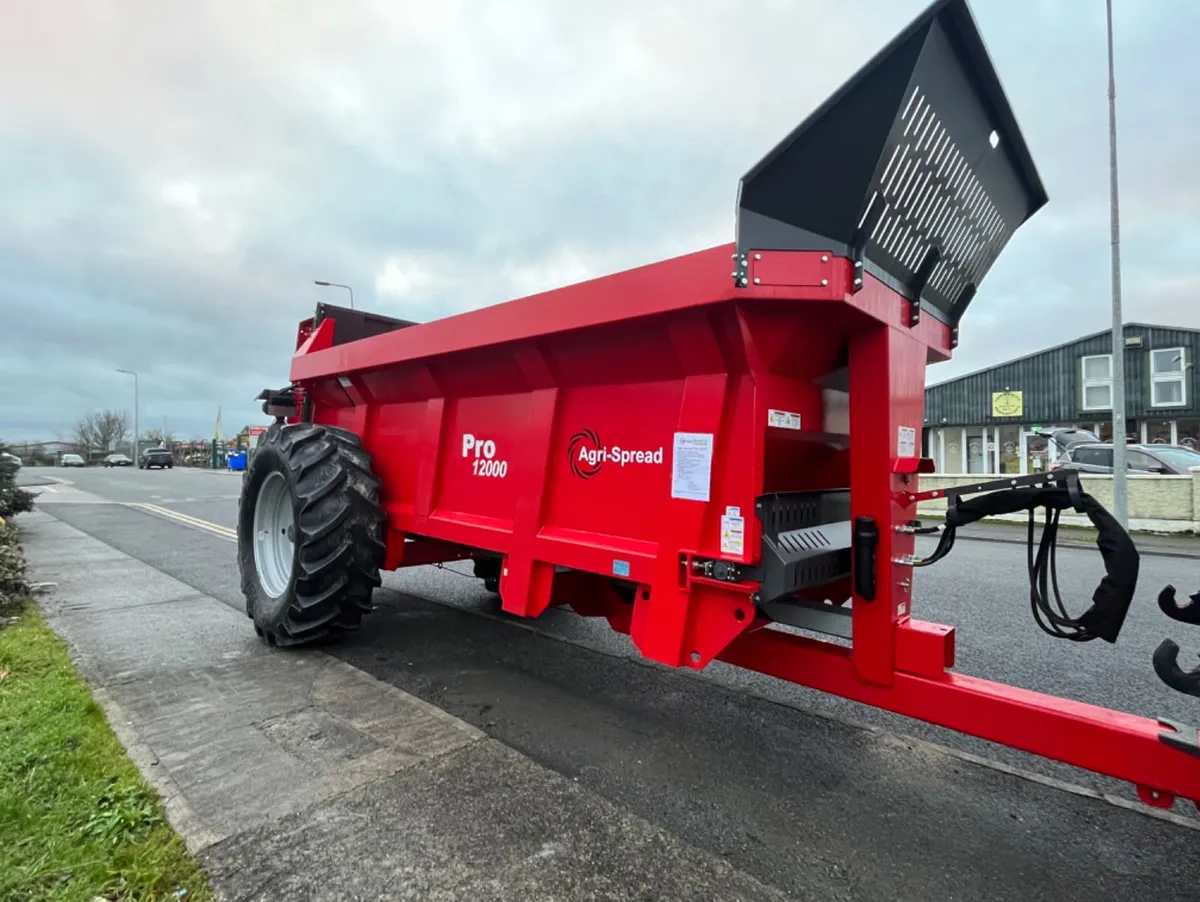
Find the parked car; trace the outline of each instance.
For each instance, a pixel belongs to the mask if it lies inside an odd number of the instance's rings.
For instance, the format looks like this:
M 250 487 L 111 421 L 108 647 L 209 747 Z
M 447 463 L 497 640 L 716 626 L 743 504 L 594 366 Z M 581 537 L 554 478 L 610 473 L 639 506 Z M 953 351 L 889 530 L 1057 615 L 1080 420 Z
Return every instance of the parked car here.
M 164 468 L 173 468 L 173 456 L 171 450 L 164 448 L 149 448 L 142 451 L 138 460 L 138 467 L 141 469 L 148 469 L 153 467 Z
M 130 466 L 134 463 L 132 459 L 122 453 L 108 454 L 104 459 L 103 463 L 105 467 L 124 466 Z
M 1200 467 L 1200 453 L 1186 446 L 1154 443 L 1146 444 L 1127 444 L 1127 468 L 1129 472 L 1168 475 L 1188 475 L 1191 468 Z M 1112 443 L 1090 442 L 1081 442 L 1069 445 L 1060 458 L 1052 465 L 1051 469 L 1069 468 L 1089 473 L 1113 473 L 1113 447 Z
M 1046 430 L 1037 430 L 1033 433 L 1045 438 L 1056 447 L 1059 453 L 1064 452 L 1074 445 L 1079 444 L 1103 444 L 1102 439 L 1092 431 L 1079 428 L 1063 427 Z
M 72 453 L 64 453 L 60 459 L 60 465 L 64 467 L 85 467 L 85 462 L 83 457 L 78 454 Z

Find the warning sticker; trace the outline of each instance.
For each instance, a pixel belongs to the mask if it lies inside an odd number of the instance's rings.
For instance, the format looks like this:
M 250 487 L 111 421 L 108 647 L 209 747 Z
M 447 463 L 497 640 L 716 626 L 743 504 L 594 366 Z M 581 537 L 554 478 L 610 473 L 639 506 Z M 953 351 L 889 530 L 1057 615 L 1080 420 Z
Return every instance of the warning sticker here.
M 898 428 L 898 442 L 897 453 L 898 457 L 912 457 L 916 456 L 916 430 L 912 427 L 902 426 Z
M 671 497 L 706 502 L 710 500 L 710 490 L 714 435 L 710 433 L 690 433 L 676 432 L 674 436 L 672 464 Z
M 801 419 L 800 414 L 794 412 L 775 409 L 768 409 L 768 426 L 771 427 L 798 430 L 801 428 Z
M 721 533 L 720 552 L 727 555 L 740 556 L 744 554 L 745 542 L 744 528 L 745 520 L 740 514 L 740 509 L 735 507 L 727 507 L 725 514 L 721 518 L 720 527 Z

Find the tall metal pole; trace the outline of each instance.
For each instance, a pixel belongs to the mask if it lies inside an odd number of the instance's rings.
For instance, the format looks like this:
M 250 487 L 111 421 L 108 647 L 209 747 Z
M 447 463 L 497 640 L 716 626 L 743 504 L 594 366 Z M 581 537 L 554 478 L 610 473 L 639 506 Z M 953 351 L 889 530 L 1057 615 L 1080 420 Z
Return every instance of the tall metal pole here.
M 1113 515 L 1123 527 L 1128 527 L 1125 378 L 1123 321 L 1121 289 L 1119 236 L 1119 213 L 1114 53 L 1113 48 L 1112 0 L 1106 0 L 1107 27 L 1110 164 L 1111 271 L 1112 287 L 1112 351 L 1113 461 Z
M 354 301 L 352 288 L 348 285 L 319 280 L 315 280 L 314 283 L 319 286 L 330 287 L 339 287 L 344 288 L 349 292 L 350 298 L 350 308 L 354 310 Z
M 124 369 L 118 369 L 117 371 L 123 373 L 128 374 L 133 376 L 134 382 L 135 403 L 134 404 L 134 416 L 133 457 L 135 464 L 137 463 L 138 453 L 139 419 L 138 373 Z

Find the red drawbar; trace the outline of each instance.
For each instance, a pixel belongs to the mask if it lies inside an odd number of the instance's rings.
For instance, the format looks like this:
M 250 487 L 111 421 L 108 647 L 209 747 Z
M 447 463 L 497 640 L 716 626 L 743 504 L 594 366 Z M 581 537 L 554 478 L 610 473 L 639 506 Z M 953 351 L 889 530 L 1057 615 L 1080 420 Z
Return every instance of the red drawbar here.
M 1177 797 L 1200 801 L 1200 760 L 1164 743 L 1159 736 L 1175 730 L 1150 719 L 962 675 L 897 673 L 887 688 L 856 679 L 850 649 L 764 628 L 742 637 L 721 655 L 721 660 L 782 679 L 1134 783 L 1142 800 L 1156 807 L 1169 808 Z M 1194 729 L 1185 739 L 1195 743 L 1198 738 Z

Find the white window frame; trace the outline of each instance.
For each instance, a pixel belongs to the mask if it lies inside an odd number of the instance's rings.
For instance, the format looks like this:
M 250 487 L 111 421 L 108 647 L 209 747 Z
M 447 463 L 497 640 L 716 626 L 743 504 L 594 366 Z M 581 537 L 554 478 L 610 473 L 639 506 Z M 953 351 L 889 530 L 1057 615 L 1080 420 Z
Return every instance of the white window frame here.
M 1087 355 L 1080 359 L 1081 393 L 1080 401 L 1082 410 L 1089 411 L 1112 410 L 1113 392 L 1113 381 L 1112 377 L 1113 365 L 1111 354 Z M 1103 379 L 1087 378 L 1087 361 L 1102 359 L 1107 360 L 1108 364 L 1109 376 Z M 1088 393 L 1087 388 L 1102 387 L 1108 388 L 1108 403 L 1104 405 L 1091 405 L 1087 403 Z
M 1187 403 L 1187 364 L 1186 349 L 1182 347 L 1174 348 L 1155 348 L 1150 351 L 1151 389 L 1151 408 L 1168 408 L 1185 407 Z M 1155 363 L 1157 355 L 1165 353 L 1178 356 L 1180 361 L 1180 370 L 1163 373 L 1155 373 Z M 1177 382 L 1180 386 L 1180 400 L 1176 401 L 1163 402 L 1158 399 L 1158 386 Z

